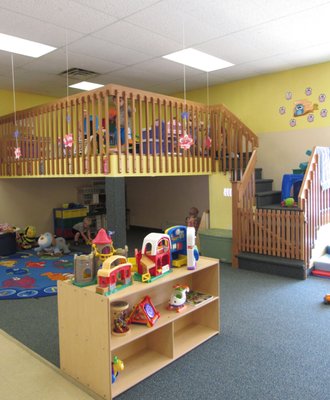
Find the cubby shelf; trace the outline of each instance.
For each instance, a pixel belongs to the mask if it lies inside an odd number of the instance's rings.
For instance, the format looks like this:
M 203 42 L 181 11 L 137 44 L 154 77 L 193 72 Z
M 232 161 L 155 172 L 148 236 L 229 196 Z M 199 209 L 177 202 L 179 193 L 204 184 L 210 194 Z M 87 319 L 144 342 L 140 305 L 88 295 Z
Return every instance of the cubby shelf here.
M 66 373 L 105 399 L 110 400 L 172 362 L 220 332 L 219 261 L 211 258 L 201 257 L 197 264 L 197 270 L 189 270 L 185 268 L 173 269 L 171 273 L 150 283 L 133 282 L 133 285 L 107 297 L 96 294 L 94 285 L 82 288 L 73 285 L 70 281 L 58 281 L 58 297 L 60 356 L 61 369 Z M 131 331 L 123 336 L 116 336 L 111 333 L 111 302 L 124 299 L 132 307 L 142 299 L 147 294 L 161 315 L 153 327 L 130 324 Z M 174 286 L 178 284 L 188 285 L 191 290 L 198 290 L 213 295 L 210 299 L 196 306 L 189 305 L 180 313 L 167 310 L 168 301 Z M 111 384 L 111 361 L 115 355 L 123 360 L 125 365 L 124 371 L 120 373 L 115 383 Z

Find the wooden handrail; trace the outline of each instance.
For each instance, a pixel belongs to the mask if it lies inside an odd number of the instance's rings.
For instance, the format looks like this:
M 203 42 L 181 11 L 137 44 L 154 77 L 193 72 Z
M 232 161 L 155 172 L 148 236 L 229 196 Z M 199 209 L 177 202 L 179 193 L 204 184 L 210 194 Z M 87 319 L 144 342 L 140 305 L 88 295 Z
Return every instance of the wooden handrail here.
M 204 104 L 122 86 L 110 84 L 99 89 L 81 94 L 74 95 L 43 105 L 16 112 L 16 117 L 12 114 L 0 117 L 0 146 L 7 149 L 1 152 L 0 177 L 32 176 L 90 176 L 113 175 L 129 176 L 137 174 L 209 174 L 217 171 L 232 172 L 234 177 L 242 173 L 257 139 L 256 135 L 223 105 L 208 107 Z M 21 147 L 22 155 L 17 158 L 13 157 L 15 147 Z M 184 148 L 185 135 L 192 141 L 190 148 Z M 112 124 L 112 109 L 117 114 L 116 123 Z M 16 130 L 20 131 L 17 142 L 13 135 Z

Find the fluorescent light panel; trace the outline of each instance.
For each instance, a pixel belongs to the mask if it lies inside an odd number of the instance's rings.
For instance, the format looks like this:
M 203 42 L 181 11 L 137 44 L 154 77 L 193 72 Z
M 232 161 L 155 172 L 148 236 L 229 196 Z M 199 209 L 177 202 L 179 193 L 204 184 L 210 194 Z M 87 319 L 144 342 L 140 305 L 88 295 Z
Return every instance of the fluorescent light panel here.
M 6 51 L 12 53 L 23 55 L 36 58 L 40 57 L 56 49 L 55 47 L 50 46 L 46 45 L 36 42 L 20 38 L 13 36 L 0 33 L 0 50 Z
M 216 57 L 212 56 L 200 51 L 196 50 L 192 48 L 188 48 L 183 50 L 169 54 L 162 57 L 169 60 L 186 65 L 187 66 L 207 72 L 209 72 L 229 67 L 235 65 L 231 63 Z
M 87 91 L 99 88 L 104 86 L 105 85 L 90 82 L 86 81 L 82 81 L 76 84 L 70 85 L 69 87 L 73 88 Z

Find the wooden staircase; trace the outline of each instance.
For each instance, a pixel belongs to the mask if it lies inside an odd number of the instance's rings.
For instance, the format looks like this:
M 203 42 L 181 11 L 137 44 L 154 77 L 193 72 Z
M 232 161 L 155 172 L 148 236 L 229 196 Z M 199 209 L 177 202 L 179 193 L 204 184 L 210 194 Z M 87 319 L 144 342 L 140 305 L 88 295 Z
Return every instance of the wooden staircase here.
M 240 220 L 243 227 L 243 233 L 239 236 L 242 242 L 239 250 L 237 254 L 238 267 L 243 269 L 284 276 L 300 279 L 305 279 L 307 275 L 306 263 L 298 256 L 302 253 L 297 249 L 296 253 L 289 251 L 299 232 L 299 227 L 301 220 L 298 215 L 302 210 L 297 208 L 285 208 L 281 207 L 281 191 L 277 190 L 273 190 L 273 179 L 262 178 L 262 169 L 255 167 L 254 174 L 254 188 L 253 211 L 243 207 L 241 211 Z M 279 240 L 284 238 L 284 242 Z M 282 249 L 284 245 L 286 249 Z

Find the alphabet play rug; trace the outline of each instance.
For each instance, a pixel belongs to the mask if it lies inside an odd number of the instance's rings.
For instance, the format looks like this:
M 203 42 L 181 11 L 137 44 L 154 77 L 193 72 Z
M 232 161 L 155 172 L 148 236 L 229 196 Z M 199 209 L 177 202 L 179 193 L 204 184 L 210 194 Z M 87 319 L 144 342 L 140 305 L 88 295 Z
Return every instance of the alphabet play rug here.
M 73 260 L 73 254 L 63 255 L 58 257 L 42 256 L 40 257 L 33 251 L 21 251 L 9 256 L 0 256 L 0 300 L 34 298 L 55 295 L 57 294 L 57 280 L 64 280 L 71 277 L 74 269 Z

